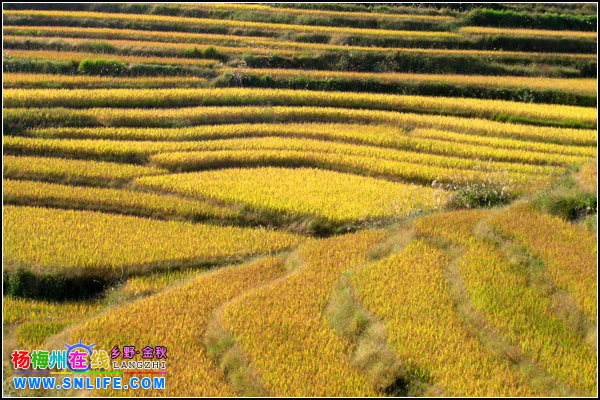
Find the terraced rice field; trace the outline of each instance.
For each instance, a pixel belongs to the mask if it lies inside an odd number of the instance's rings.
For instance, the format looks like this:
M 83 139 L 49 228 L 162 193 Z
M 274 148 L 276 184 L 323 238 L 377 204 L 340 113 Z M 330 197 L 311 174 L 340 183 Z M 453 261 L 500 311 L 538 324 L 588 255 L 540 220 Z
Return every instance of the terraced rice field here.
M 442 5 L 330 3 L 324 4 L 157 4 L 127 3 L 45 4 L 12 3 L 4 5 L 3 70 L 3 394 L 11 396 L 451 396 L 597 396 L 597 10 L 594 4 L 496 4 L 492 10 L 481 4 Z M 93 376 L 121 377 L 128 384 L 133 370 L 145 382 L 164 382 L 163 388 L 36 388 L 27 377 L 39 376 L 40 351 L 60 350 L 80 340 L 108 353 L 108 365 L 92 364 Z M 121 362 L 148 360 L 142 354 L 166 347 L 165 367 L 122 366 Z M 36 350 L 28 367 L 12 363 L 14 350 Z M 69 372 L 58 365 L 50 376 L 60 380 Z

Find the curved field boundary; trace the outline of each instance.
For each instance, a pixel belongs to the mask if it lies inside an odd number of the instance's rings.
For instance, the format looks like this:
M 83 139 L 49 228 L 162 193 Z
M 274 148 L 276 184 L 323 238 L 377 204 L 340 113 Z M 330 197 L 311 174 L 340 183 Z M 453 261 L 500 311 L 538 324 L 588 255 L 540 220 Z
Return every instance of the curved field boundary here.
M 510 138 L 520 140 L 568 145 L 593 146 L 597 145 L 597 131 L 593 129 L 580 129 L 534 126 L 522 124 L 501 122 L 475 118 L 392 112 L 388 111 L 318 107 L 288 107 L 284 106 L 262 107 L 255 106 L 235 107 L 220 106 L 216 107 L 205 106 L 172 109 L 108 108 L 76 109 L 72 108 L 5 108 L 3 124 L 5 132 L 9 134 L 34 127 L 87 127 L 102 126 L 125 127 L 176 127 L 213 124 L 290 122 L 327 122 L 368 123 L 394 125 L 405 129 L 418 127 L 450 130 L 482 136 Z
M 245 353 L 267 388 L 273 395 L 300 396 L 358 396 L 377 395 L 370 382 L 350 362 L 350 342 L 337 334 L 323 314 L 334 285 L 344 271 L 363 262 L 368 250 L 384 237 L 381 232 L 366 231 L 309 243 L 299 251 L 304 266 L 280 282 L 261 288 L 239 297 L 225 307 L 222 316 L 222 324 L 233 336 L 237 344 Z
M 280 54 L 277 49 L 282 50 L 309 51 L 341 51 L 389 53 L 396 52 L 429 55 L 444 55 L 482 57 L 487 57 L 497 61 L 525 61 L 533 59 L 543 62 L 566 62 L 570 60 L 595 60 L 596 56 L 592 54 L 568 53 L 549 53 L 491 50 L 445 49 L 431 49 L 392 47 L 347 46 L 317 43 L 305 43 L 288 41 L 265 37 L 182 32 L 146 31 L 123 29 L 84 27 L 54 26 L 28 26 L 8 25 L 4 27 L 5 35 L 25 36 L 33 38 L 54 37 L 105 39 L 111 42 L 115 40 L 136 40 L 140 46 L 147 41 L 153 41 L 167 43 L 206 45 L 218 45 L 224 47 L 231 47 L 230 53 L 241 52 L 234 47 L 242 47 L 244 52 L 253 51 L 258 51 L 262 48 L 267 47 L 271 53 Z
M 597 320 L 597 238 L 583 227 L 579 227 L 564 221 L 557 217 L 541 213 L 526 205 L 519 205 L 511 208 L 507 211 L 498 215 L 490 221 L 490 225 L 500 233 L 516 240 L 524 246 L 547 265 L 549 274 L 557 286 L 568 291 L 575 299 L 580 309 L 592 320 Z
M 4 107 L 70 107 L 74 108 L 95 107 L 158 107 L 165 108 L 199 106 L 232 106 L 273 105 L 334 107 L 351 108 L 367 108 L 374 110 L 450 115 L 494 119 L 503 118 L 535 124 L 555 124 L 574 125 L 578 127 L 595 127 L 597 120 L 596 110 L 592 108 L 560 105 L 525 104 L 518 102 L 474 99 L 356 93 L 308 91 L 298 90 L 242 89 L 232 88 L 214 89 L 86 89 L 6 89 L 3 94 Z
M 140 350 L 146 346 L 165 346 L 167 350 L 167 378 L 164 390 L 152 392 L 144 391 L 145 395 L 194 396 L 235 396 L 222 373 L 215 365 L 202 344 L 202 337 L 207 323 L 217 308 L 222 304 L 253 287 L 266 283 L 284 273 L 282 260 L 278 258 L 268 258 L 241 266 L 222 268 L 218 270 L 201 274 L 183 285 L 160 293 L 110 310 L 87 321 L 72 331 L 70 335 L 74 340 L 83 339 L 84 343 L 95 343 L 97 348 L 109 351 L 113 346 L 127 344 Z M 113 390 L 103 391 L 103 395 L 121 396 L 125 395 L 134 396 L 136 391 Z M 121 329 L 124 325 L 128 329 Z

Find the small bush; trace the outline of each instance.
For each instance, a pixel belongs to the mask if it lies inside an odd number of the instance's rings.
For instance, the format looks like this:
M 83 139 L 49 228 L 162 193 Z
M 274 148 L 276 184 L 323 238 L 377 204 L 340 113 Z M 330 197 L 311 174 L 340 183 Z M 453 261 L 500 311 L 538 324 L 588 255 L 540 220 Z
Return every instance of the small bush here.
M 110 76 L 118 76 L 126 74 L 127 70 L 127 66 L 123 63 L 115 60 L 89 60 L 87 59 L 80 62 L 78 69 L 80 73 L 89 75 Z
M 92 52 L 99 53 L 116 53 L 116 47 L 112 44 L 107 42 L 101 41 L 97 41 L 99 42 L 94 42 L 90 44 L 90 49 Z
M 576 187 L 568 187 L 562 186 L 552 190 L 546 191 L 540 194 L 533 202 L 536 207 L 542 211 L 559 216 L 564 219 L 570 221 L 574 221 L 582 219 L 591 214 L 597 213 L 597 194 L 584 191 Z
M 16 268 L 10 271 L 4 271 L 3 294 L 15 297 L 22 297 L 58 301 L 82 299 L 95 297 L 105 290 L 109 282 L 100 277 L 91 276 L 71 278 L 56 275 L 38 276 L 23 268 Z
M 485 207 L 492 207 L 497 205 L 508 204 L 511 200 L 511 196 L 502 187 L 486 183 L 473 183 L 457 189 L 455 193 L 450 200 L 449 205 L 452 208 L 468 208 L 466 209 Z
M 182 55 L 187 58 L 215 59 L 217 60 L 224 61 L 228 59 L 228 56 L 219 52 L 216 48 L 212 46 L 208 46 L 203 50 L 201 50 L 196 47 L 189 49 L 184 49 Z

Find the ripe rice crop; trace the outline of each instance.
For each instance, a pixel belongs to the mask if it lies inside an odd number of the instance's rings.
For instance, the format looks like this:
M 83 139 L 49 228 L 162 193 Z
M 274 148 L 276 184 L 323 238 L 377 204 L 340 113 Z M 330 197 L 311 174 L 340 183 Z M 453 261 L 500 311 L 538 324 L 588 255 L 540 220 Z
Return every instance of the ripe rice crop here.
M 59 274 L 63 276 L 100 276 L 107 279 L 174 267 L 195 266 L 210 263 L 236 260 L 249 255 L 279 251 L 297 244 L 301 238 L 295 235 L 261 229 L 215 226 L 175 221 L 159 221 L 136 217 L 116 215 L 87 211 L 79 211 L 13 206 L 4 206 L 4 266 L 8 270 L 24 266 L 34 273 L 44 275 Z
M 489 146 L 499 149 L 512 149 L 538 152 L 550 154 L 566 155 L 570 155 L 582 157 L 594 157 L 596 153 L 596 148 L 589 146 L 577 146 L 538 142 L 527 141 L 497 137 L 487 137 L 477 135 L 431 129 L 425 129 L 417 128 L 410 132 L 410 137 L 434 139 L 442 141 L 460 143 Z
M 370 110 L 317 107 L 288 107 L 284 106 L 266 107 L 249 106 L 241 107 L 202 107 L 167 109 L 147 109 L 131 108 L 127 109 L 103 108 L 82 109 L 50 108 L 4 108 L 4 124 L 7 130 L 51 126 L 110 126 L 121 127 L 125 126 L 148 127 L 176 127 L 209 124 L 229 124 L 239 122 L 282 122 L 286 121 L 303 122 L 344 122 L 379 123 L 395 125 L 404 128 L 416 127 L 458 131 L 462 133 L 471 133 L 476 135 L 517 139 L 526 141 L 593 146 L 597 145 L 597 133 L 595 129 L 576 129 L 534 126 L 521 124 L 497 122 L 483 119 Z
M 583 165 L 577 175 L 579 182 L 589 191 L 593 191 L 597 192 L 597 159 L 592 162 L 587 163 Z
M 417 163 L 412 163 L 389 160 L 380 160 L 376 158 L 329 153 L 287 150 L 260 150 L 244 151 L 228 150 L 222 151 L 216 150 L 203 152 L 178 152 L 159 154 L 150 157 L 151 162 L 176 171 L 189 171 L 228 167 L 275 166 L 294 167 L 300 166 L 327 169 L 343 172 L 349 171 L 370 176 L 374 175 L 416 183 L 426 184 L 439 183 L 453 184 L 460 186 L 474 182 L 481 182 L 492 183 L 503 186 L 505 191 L 514 194 L 530 190 L 534 187 L 542 186 L 548 181 L 548 176 L 529 174 L 516 172 L 485 170 L 490 165 L 482 164 L 480 170 L 473 170 L 422 165 Z
M 417 220 L 415 226 L 417 233 L 423 236 L 436 237 L 440 237 L 448 241 L 455 242 L 462 245 L 468 242 L 472 236 L 472 232 L 476 224 L 486 216 L 488 212 L 481 210 L 459 210 L 439 213 Z
M 266 137 L 305 138 L 373 145 L 405 150 L 452 156 L 471 156 L 482 159 L 494 159 L 558 165 L 585 161 L 595 156 L 595 148 L 558 145 L 460 134 L 453 132 L 424 129 L 416 129 L 410 132 L 410 136 L 406 136 L 404 130 L 393 126 L 371 125 L 366 133 L 364 125 L 354 124 L 323 124 L 309 123 L 297 124 L 293 123 L 281 124 L 234 124 L 210 126 L 197 126 L 186 128 L 37 128 L 28 130 L 25 135 L 42 138 L 99 139 L 175 141 L 189 141 L 193 140 Z M 401 154 L 395 153 L 395 157 L 386 157 L 393 159 Z M 323 151 L 322 147 L 317 151 Z
M 255 29 L 265 31 L 284 32 L 288 31 L 313 33 L 318 32 L 335 34 L 360 35 L 379 37 L 401 37 L 451 39 L 460 37 L 459 34 L 447 32 L 405 31 L 374 29 L 363 29 L 343 27 L 312 26 L 302 25 L 280 24 L 255 22 L 228 20 L 219 20 L 200 18 L 173 17 L 169 16 L 136 14 L 126 14 L 91 12 L 63 11 L 36 11 L 32 10 L 18 11 L 8 11 L 3 11 L 4 17 L 21 17 L 26 16 L 35 18 L 64 19 L 68 20 L 86 18 L 100 20 L 109 20 L 122 22 L 151 23 L 159 23 L 185 26 L 219 27 L 250 29 Z
M 596 5 L 502 5 L 493 10 L 432 4 L 247 4 L 185 3 L 33 5 L 14 3 L 3 9 L 3 292 L 3 334 L 19 349 L 51 349 L 82 340 L 100 350 L 135 346 L 140 360 L 144 346 L 168 348 L 164 390 L 96 389 L 101 396 L 231 397 L 238 396 L 358 397 L 375 396 L 536 397 L 597 395 L 597 142 L 597 34 L 591 25 L 597 18 Z M 7 379 L 5 393 L 18 396 L 17 383 Z M 20 394 L 48 395 L 44 388 Z M 109 373 L 124 373 L 111 362 Z M 147 370 L 143 378 L 163 377 Z M 73 395 L 72 387 L 58 394 Z
M 250 36 L 241 36 L 217 34 L 164 31 L 156 31 L 84 27 L 54 26 L 14 26 L 8 25 L 3 27 L 5 35 L 11 35 L 39 37 L 57 37 L 84 38 L 107 39 L 112 43 L 116 40 L 134 40 L 138 41 L 137 45 L 143 45 L 145 41 L 153 40 L 160 42 L 176 42 L 178 48 L 184 43 L 203 44 L 211 44 L 225 46 L 217 49 L 222 52 L 237 54 L 250 51 L 262 52 L 266 47 L 272 53 L 281 55 L 289 53 L 282 50 L 311 51 L 341 51 L 389 53 L 397 52 L 430 55 L 466 56 L 473 57 L 487 57 L 497 61 L 521 60 L 525 61 L 533 59 L 542 62 L 562 62 L 572 60 L 595 60 L 595 54 L 563 53 L 544 53 L 512 51 L 480 50 L 406 48 L 392 47 L 376 47 L 336 45 L 319 43 L 305 43 L 281 40 L 277 38 Z M 235 46 L 242 48 L 236 51 Z M 158 46 L 155 42 L 151 46 Z
M 367 157 L 383 160 L 401 161 L 407 163 L 416 163 L 440 167 L 464 169 L 475 169 L 495 171 L 505 170 L 533 174 L 554 174 L 562 170 L 551 167 L 523 164 L 495 162 L 484 163 L 480 161 L 434 154 L 438 152 L 444 152 L 453 156 L 466 156 L 474 159 L 479 158 L 487 159 L 503 158 L 500 150 L 497 157 L 491 150 L 486 154 L 482 151 L 478 151 L 477 147 L 462 149 L 458 146 L 446 145 L 450 150 L 444 151 L 441 144 L 436 147 L 436 142 L 431 144 L 424 141 L 406 141 L 403 146 L 397 146 L 408 150 L 408 151 L 360 145 L 299 138 L 259 137 L 260 138 L 214 140 L 197 143 L 192 147 L 187 141 L 182 144 L 188 144 L 184 150 L 204 150 L 213 151 L 236 150 L 240 151 L 265 150 L 283 150 L 303 152 L 314 152 Z M 522 157 L 506 152 L 509 160 L 522 160 L 528 153 L 521 153 Z M 166 148 L 174 151 L 177 147 L 172 142 L 165 142 Z M 162 160 L 175 160 L 178 158 L 167 155 Z M 589 158 L 573 158 L 578 161 L 585 161 Z M 150 161 L 155 161 L 162 156 L 152 157 Z M 552 162 L 554 156 L 547 156 L 548 161 Z M 537 153 L 530 153 L 531 159 L 538 155 Z M 565 157 L 562 162 L 565 163 L 571 159 Z M 539 162 L 544 155 L 539 155 Z M 132 142 L 125 142 L 126 146 Z M 162 142 L 154 142 L 158 145 Z M 173 167 L 174 163 L 168 166 Z M 157 151 L 160 146 L 156 146 Z
M 345 235 L 308 243 L 299 251 L 303 264 L 301 269 L 289 275 L 284 279 L 241 296 L 225 307 L 222 316 L 223 327 L 232 333 L 237 344 L 247 355 L 268 391 L 277 396 L 360 396 L 377 395 L 368 379 L 360 374 L 349 362 L 350 342 L 336 333 L 323 313 L 335 283 L 345 271 L 364 262 L 368 250 L 384 237 L 381 232 L 364 231 L 359 233 Z
M 526 396 L 541 395 L 533 390 L 518 376 L 511 371 L 509 362 L 489 351 L 469 334 L 455 308 L 454 302 L 448 293 L 444 275 L 444 267 L 449 261 L 445 253 L 421 241 L 414 241 L 402 253 L 386 258 L 373 265 L 358 270 L 352 277 L 359 298 L 367 307 L 385 322 L 387 340 L 391 343 L 401 359 L 406 361 L 409 370 L 416 374 L 421 371 L 448 396 Z
M 172 169 L 194 169 L 194 157 L 165 155 L 150 157 L 154 154 L 172 152 L 244 150 L 249 154 L 249 150 L 286 150 L 302 152 L 330 153 L 320 155 L 341 165 L 354 165 L 361 169 L 381 173 L 384 169 L 393 175 L 408 177 L 404 173 L 392 172 L 407 163 L 428 165 L 432 168 L 423 167 L 411 172 L 411 176 L 417 177 L 422 176 L 421 180 L 430 181 L 447 176 L 483 177 L 482 171 L 504 174 L 508 174 L 519 181 L 523 178 L 516 175 L 555 175 L 563 171 L 558 167 L 475 160 L 431 154 L 421 154 L 419 146 L 406 145 L 411 151 L 407 151 L 349 144 L 303 139 L 270 137 L 245 139 L 229 139 L 205 141 L 127 141 L 76 139 L 45 139 L 14 137 L 5 137 L 5 150 L 20 154 L 63 155 L 111 160 L 146 162 L 148 159 Z M 362 157 L 363 161 L 343 159 L 341 155 Z M 444 168 L 458 169 L 453 171 Z M 469 169 L 473 171 L 460 171 Z
M 256 124 L 232 124 L 196 126 L 180 128 L 115 128 L 111 127 L 73 128 L 33 128 L 28 131 L 27 135 L 46 138 L 101 139 L 171 141 L 184 141 L 216 139 L 263 137 L 267 136 L 308 138 L 378 145 L 378 146 L 393 147 L 396 142 L 404 140 L 404 131 L 401 127 L 380 125 L 370 125 L 366 131 L 365 126 L 360 124 L 323 123 L 258 123 Z
M 272 49 L 260 47 L 250 49 L 246 47 L 232 46 L 216 46 L 209 43 L 214 40 L 208 40 L 209 44 L 186 43 L 174 43 L 160 36 L 156 39 L 164 39 L 164 41 L 148 41 L 149 37 L 145 37 L 138 40 L 107 38 L 102 38 L 102 43 L 111 47 L 111 52 L 103 53 L 105 58 L 109 58 L 115 53 L 119 53 L 123 57 L 135 57 L 136 54 L 140 54 L 144 57 L 152 56 L 175 61 L 180 59 L 185 63 L 189 60 L 197 60 L 208 65 L 217 64 L 216 60 L 211 57 L 207 60 L 179 58 L 184 56 L 187 52 L 192 51 L 201 53 L 209 47 L 214 48 L 218 54 L 238 56 L 251 52 L 259 54 L 271 54 Z M 5 40 L 15 54 L 30 54 L 25 50 L 18 50 L 23 47 L 23 40 L 39 48 L 53 48 L 55 41 L 59 41 L 64 47 L 70 46 L 70 53 L 79 48 L 93 47 L 98 44 L 98 39 L 87 38 L 55 36 L 46 37 L 32 36 L 17 36 L 5 36 Z M 277 49 L 276 53 L 281 56 L 290 56 L 297 55 L 299 50 L 283 49 Z M 140 31 L 132 31 L 132 33 L 117 32 L 116 36 L 132 37 L 137 38 Z M 40 53 L 43 58 L 53 59 L 54 55 L 50 53 Z M 30 53 L 35 55 L 43 49 Z M 159 32 L 164 34 L 169 32 Z
M 206 82 L 205 78 L 191 77 L 163 76 L 159 77 L 116 77 L 94 76 L 70 75 L 40 74 L 16 73 L 5 73 L 3 76 L 3 82 L 4 88 L 68 88 L 72 89 L 79 88 L 161 88 L 190 87 L 202 87 Z
M 69 325 L 85 318 L 101 310 L 102 306 L 101 301 L 59 302 L 53 302 L 9 296 L 3 296 L 3 323 L 7 326 L 16 326 L 16 340 L 18 348 L 35 349 L 41 349 L 41 345 L 46 339 L 62 330 Z
M 189 200 L 173 196 L 139 192 L 123 189 L 111 189 L 70 186 L 32 181 L 24 181 L 4 179 L 3 184 L 4 190 L 3 194 L 5 204 L 38 205 L 102 211 L 115 211 L 126 214 L 153 217 L 176 217 L 195 220 L 211 218 L 234 219 L 241 216 L 238 212 L 199 201 Z
M 120 184 L 135 177 L 146 175 L 159 175 L 169 171 L 154 167 L 85 160 L 73 160 L 58 158 L 34 157 L 3 155 L 3 170 L 5 178 L 22 179 L 35 179 L 47 181 L 94 184 L 94 185 L 109 186 Z
M 494 119 L 503 118 L 541 123 L 563 123 L 590 126 L 595 125 L 597 120 L 596 110 L 592 108 L 560 105 L 545 105 L 493 100 L 375 94 L 363 93 L 324 92 L 315 91 L 224 88 L 212 89 L 88 89 L 84 90 L 48 89 L 5 89 L 4 94 L 4 107 L 174 107 L 224 105 L 283 105 L 362 108 L 403 112 L 417 112 L 448 115 L 456 115 Z
M 557 381 L 564 383 L 577 393 L 592 397 L 597 391 L 597 355 L 585 341 L 554 313 L 552 301 L 545 290 L 531 285 L 529 275 L 505 259 L 498 249 L 480 240 L 471 239 L 465 254 L 461 259 L 460 270 L 465 279 L 465 283 L 474 306 L 486 315 L 486 319 L 500 331 L 509 343 L 518 347 Z
M 243 204 L 258 210 L 264 210 L 270 213 L 279 213 L 314 217 L 338 224 L 364 220 L 400 217 L 415 212 L 434 209 L 443 204 L 447 194 L 429 188 L 414 186 L 343 173 L 307 168 L 290 169 L 265 167 L 254 169 L 229 169 L 192 173 L 169 175 L 167 179 L 141 179 L 134 181 L 138 185 L 161 190 L 171 191 L 195 198 L 216 200 L 231 203 Z M 271 183 L 278 182 L 277 186 Z
M 569 39 L 581 39 L 594 40 L 598 37 L 596 32 L 566 31 L 530 29 L 503 28 L 485 27 L 461 27 L 458 33 L 470 35 L 483 35 L 506 36 L 535 37 L 549 37 Z
M 76 318 L 80 319 L 101 309 L 102 305 L 98 301 L 82 302 L 53 302 L 41 300 L 37 300 L 8 296 L 3 296 L 3 322 L 6 324 L 21 323 L 30 321 L 51 320 L 55 319 L 59 320 L 63 318 L 69 319 Z
M 115 60 L 130 63 L 163 64 L 174 65 L 189 65 L 205 67 L 211 66 L 217 63 L 217 61 L 204 59 L 182 58 L 152 57 L 133 56 L 101 53 L 71 52 L 61 52 L 49 50 L 3 50 L 4 58 L 24 58 L 35 59 L 75 61 L 80 62 L 84 60 Z M 19 89 L 10 89 L 14 91 Z
M 189 280 L 202 272 L 192 269 L 185 269 L 187 270 L 171 271 L 165 271 L 150 275 L 133 277 L 129 279 L 121 286 L 116 289 L 114 295 L 127 299 L 133 299 L 137 297 L 147 296 L 155 294 L 161 291 L 173 283 L 177 284 L 184 280 Z
M 298 78 L 302 77 L 316 79 L 346 79 L 365 80 L 370 79 L 388 83 L 392 82 L 399 83 L 405 82 L 422 83 L 441 83 L 490 88 L 526 88 L 538 90 L 555 90 L 576 93 L 582 93 L 596 95 L 597 91 L 597 79 L 567 79 L 540 77 L 494 76 L 443 74 L 384 73 L 307 70 L 281 69 L 265 69 L 235 68 L 224 67 L 220 72 L 229 72 L 239 74 L 269 75 L 275 78 Z
M 167 346 L 167 362 L 169 375 L 164 390 L 154 391 L 143 390 L 144 395 L 189 396 L 235 396 L 222 373 L 216 366 L 202 345 L 202 338 L 208 322 L 217 308 L 221 305 L 253 287 L 262 285 L 281 275 L 284 271 L 282 260 L 278 258 L 267 258 L 253 263 L 235 267 L 222 268 L 201 274 L 186 284 L 112 309 L 88 321 L 72 332 L 70 337 L 75 341 L 82 337 L 84 343 L 95 343 L 97 348 L 109 351 L 116 343 L 134 346 L 140 350 L 145 346 Z M 102 391 L 102 395 L 121 396 L 132 396 L 140 393 L 134 390 L 113 390 Z
M 548 272 L 552 279 L 559 288 L 566 290 L 573 296 L 580 309 L 591 319 L 596 320 L 597 308 L 597 238 L 584 228 L 564 221 L 557 217 L 536 211 L 525 205 L 512 207 L 507 211 L 499 214 L 490 222 L 494 229 L 524 245 L 530 252 L 541 259 L 547 267 Z
M 248 10 L 255 11 L 276 12 L 274 13 L 330 17 L 338 17 L 365 18 L 381 20 L 388 20 L 393 21 L 406 19 L 415 20 L 440 21 L 447 21 L 455 19 L 451 16 L 441 15 L 398 14 L 394 14 L 363 12 L 354 12 L 332 11 L 312 9 L 275 8 L 267 5 L 245 4 L 213 3 L 185 3 L 180 6 L 196 9 L 248 11 Z
M 527 271 L 510 263 L 496 247 L 482 240 L 475 238 L 472 233 L 474 227 L 487 213 L 480 211 L 460 211 L 432 215 L 419 220 L 416 225 L 418 234 L 429 236 L 439 236 L 464 248 L 465 252 L 460 260 L 459 269 L 464 278 L 466 289 L 475 308 L 485 314 L 486 318 L 504 337 L 511 345 L 519 347 L 523 353 L 543 368 L 545 372 L 577 393 L 592 394 L 595 387 L 595 356 L 591 348 L 583 341 L 581 337 L 555 315 L 547 290 L 531 284 Z M 532 225 L 526 225 L 530 228 L 536 222 L 530 221 Z

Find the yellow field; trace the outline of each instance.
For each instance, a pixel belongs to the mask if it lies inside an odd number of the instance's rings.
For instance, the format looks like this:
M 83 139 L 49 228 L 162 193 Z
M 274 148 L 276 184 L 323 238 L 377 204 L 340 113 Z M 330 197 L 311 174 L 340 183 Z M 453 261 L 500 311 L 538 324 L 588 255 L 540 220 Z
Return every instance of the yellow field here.
M 123 14 L 69 11 L 4 11 L 3 16 L 40 16 L 54 18 L 76 19 L 81 18 L 142 22 L 161 23 L 189 26 L 201 26 L 205 27 L 216 26 L 224 26 L 232 28 L 253 29 L 280 31 L 315 32 L 350 35 L 355 34 L 372 36 L 409 37 L 422 37 L 451 38 L 459 36 L 453 33 L 445 32 L 403 31 L 372 29 L 363 29 L 340 27 L 293 25 L 227 20 L 217 20 L 201 18 L 192 18 L 136 14 Z
M 207 80 L 195 77 L 117 77 L 83 76 L 42 74 L 5 73 L 3 83 L 5 88 L 13 87 L 14 88 L 22 87 L 38 88 L 42 87 L 49 88 L 57 87 L 64 88 L 100 88 L 111 87 L 115 88 L 138 87 L 154 87 L 158 88 L 169 87 L 201 87 Z
M 3 5 L 3 368 L 5 397 L 149 397 L 597 397 L 597 4 L 559 4 L 275 3 L 111 3 L 51 4 L 7 3 Z M 120 377 L 127 388 L 53 389 L 35 385 L 44 352 L 31 353 L 31 367 L 21 369 L 13 350 L 50 351 L 81 340 L 109 353 L 109 370 L 91 369 L 96 377 Z M 167 347 L 166 368 L 140 368 L 146 348 Z M 124 346 L 136 346 L 132 359 L 126 356 Z M 69 369 L 52 368 L 51 377 L 58 377 Z M 131 387 L 134 372 L 142 387 Z
M 74 61 L 93 60 L 114 60 L 131 63 L 166 64 L 174 64 L 200 66 L 209 66 L 215 64 L 215 60 L 179 58 L 148 57 L 134 56 L 126 56 L 114 54 L 109 55 L 100 53 L 72 52 L 64 53 L 53 51 L 49 51 L 41 50 L 37 51 L 21 50 L 4 50 L 3 53 L 5 58 L 24 58 L 54 60 Z
M 453 301 L 448 294 L 443 274 L 444 266 L 450 261 L 443 252 L 420 241 L 415 241 L 400 254 L 382 260 L 375 265 L 363 268 L 352 277 L 360 299 L 378 316 L 385 321 L 388 338 L 402 358 L 415 373 L 426 374 L 439 385 L 443 393 L 452 396 L 520 396 L 539 395 L 510 370 L 508 362 L 488 351 L 466 331 L 454 309 Z M 402 308 L 396 306 L 402 304 Z
M 40 205 L 104 211 L 116 211 L 122 213 L 153 217 L 172 217 L 184 219 L 197 220 L 210 218 L 223 219 L 233 219 L 240 216 L 239 212 L 205 203 L 171 196 L 140 192 L 129 190 L 80 187 L 31 181 L 24 181 L 4 179 L 4 203 L 40 204 Z
M 243 292 L 266 283 L 283 273 L 281 260 L 276 258 L 268 258 L 253 263 L 236 267 L 226 267 L 215 271 L 204 273 L 182 286 L 114 309 L 86 322 L 70 335 L 75 341 L 81 338 L 86 342 L 96 343 L 97 347 L 109 351 L 115 343 L 127 343 L 140 349 L 150 343 L 167 347 L 167 363 L 170 376 L 164 390 L 153 392 L 157 394 L 173 394 L 193 396 L 232 396 L 233 392 L 229 387 L 223 375 L 214 365 L 201 343 L 202 336 L 208 322 L 217 307 Z M 104 391 L 103 395 L 140 395 L 139 391 L 131 390 L 119 392 Z M 125 324 L 128 329 L 119 329 Z M 145 396 L 152 392 L 144 391 Z M 151 309 L 155 312 L 147 313 Z
M 8 108 L 4 110 L 5 119 L 17 120 L 22 123 L 51 126 L 64 124 L 74 126 L 69 120 L 77 118 L 80 125 L 87 126 L 127 126 L 160 127 L 186 126 L 204 124 L 219 124 L 245 122 L 341 122 L 380 123 L 397 125 L 405 128 L 422 127 L 457 131 L 476 134 L 480 136 L 489 136 L 551 143 L 593 146 L 597 145 L 597 134 L 595 129 L 576 129 L 536 126 L 492 121 L 484 119 L 394 112 L 377 110 L 349 109 L 326 107 L 290 107 L 282 106 L 212 107 L 211 106 L 163 109 L 115 108 L 70 109 L 60 108 Z
M 537 37 L 549 37 L 572 38 L 593 40 L 597 38 L 597 34 L 594 32 L 561 31 L 546 30 L 528 29 L 508 29 L 500 28 L 478 27 L 464 27 L 459 29 L 459 32 L 464 34 L 485 35 L 499 35 L 514 36 Z
M 222 319 L 224 327 L 232 333 L 237 344 L 249 355 L 266 388 L 275 396 L 357 396 L 376 395 L 371 383 L 351 365 L 346 355 L 351 343 L 337 335 L 323 315 L 324 310 L 333 285 L 344 271 L 363 262 L 366 252 L 383 236 L 379 232 L 362 232 L 310 243 L 303 248 L 300 255 L 305 263 L 305 268 L 281 280 L 240 297 L 224 309 Z
M 159 168 L 116 163 L 84 160 L 74 160 L 59 158 L 16 156 L 4 155 L 3 160 L 4 164 L 3 169 L 4 177 L 17 179 L 21 178 L 74 183 L 91 183 L 99 185 L 108 186 L 132 179 L 137 176 L 162 174 L 169 172 Z
M 517 58 L 542 60 L 553 59 L 568 60 L 577 59 L 581 60 L 594 59 L 594 55 L 579 53 L 551 53 L 512 51 L 502 51 L 459 49 L 430 49 L 399 47 L 382 47 L 350 46 L 319 43 L 304 43 L 257 36 L 240 36 L 204 33 L 148 31 L 143 31 L 128 29 L 119 29 L 84 27 L 54 26 L 21 26 L 4 26 L 7 37 L 15 39 L 19 36 L 34 39 L 44 37 L 61 37 L 63 41 L 71 38 L 88 38 L 103 39 L 116 45 L 161 46 L 159 42 L 163 43 L 165 48 L 190 48 L 191 44 L 215 45 L 218 50 L 228 53 L 244 53 L 248 51 L 238 47 L 248 47 L 254 52 L 260 53 L 269 52 L 279 54 L 293 54 L 288 50 L 303 51 L 333 51 L 382 52 L 387 53 L 396 52 L 429 55 L 482 56 L 498 59 L 512 59 Z M 84 43 L 79 39 L 75 42 Z M 157 42 L 147 42 L 153 40 Z
M 85 211 L 60 210 L 31 207 L 5 206 L 3 224 L 5 234 L 4 260 L 6 270 L 24 266 L 38 273 L 45 274 L 59 273 L 69 276 L 87 275 L 114 276 L 125 276 L 156 270 L 174 268 L 195 264 L 221 262 L 235 259 L 243 255 L 267 253 L 285 249 L 299 243 L 300 237 L 290 234 L 259 229 L 214 226 L 172 221 L 159 221 L 129 216 L 124 216 Z
M 229 72 L 239 74 L 267 74 L 277 78 L 295 78 L 304 77 L 318 79 L 345 79 L 364 80 L 371 79 L 388 83 L 410 82 L 415 83 L 449 83 L 461 85 L 484 87 L 512 87 L 548 90 L 559 90 L 569 92 L 597 94 L 597 79 L 566 79 L 533 77 L 497 76 L 484 76 L 441 74 L 387 73 L 368 73 L 337 71 L 274 69 L 263 68 L 259 69 L 239 68 L 230 68 L 224 67 L 221 72 Z
M 546 122 L 572 121 L 587 124 L 597 124 L 597 114 L 593 108 L 555 105 L 525 104 L 507 101 L 414 96 L 286 90 L 242 89 L 97 89 L 90 90 L 36 89 L 5 89 L 4 94 L 4 107 L 13 107 L 181 107 L 199 105 L 282 105 L 338 107 L 355 108 L 366 108 L 402 112 L 420 112 L 436 114 L 445 114 L 494 119 L 499 114 Z
M 167 179 L 139 179 L 135 181 L 136 185 L 173 192 L 200 199 L 206 198 L 220 201 L 247 205 L 253 208 L 267 212 L 316 217 L 337 223 L 399 217 L 415 212 L 434 209 L 442 205 L 447 197 L 445 193 L 427 188 L 408 185 L 349 174 L 304 168 L 291 169 L 266 167 L 257 169 L 231 169 L 194 173 L 169 175 Z M 270 184 L 274 179 L 280 182 L 277 186 Z
M 597 313 L 597 238 L 582 228 L 570 225 L 559 218 L 542 214 L 522 206 L 513 208 L 492 220 L 492 225 L 501 232 L 516 239 L 524 245 L 547 265 L 549 273 L 557 286 L 570 292 L 583 312 L 590 318 L 596 320 Z

